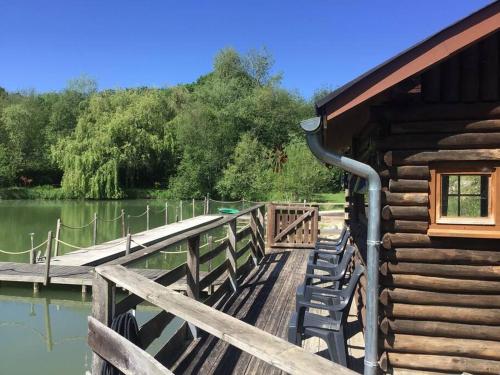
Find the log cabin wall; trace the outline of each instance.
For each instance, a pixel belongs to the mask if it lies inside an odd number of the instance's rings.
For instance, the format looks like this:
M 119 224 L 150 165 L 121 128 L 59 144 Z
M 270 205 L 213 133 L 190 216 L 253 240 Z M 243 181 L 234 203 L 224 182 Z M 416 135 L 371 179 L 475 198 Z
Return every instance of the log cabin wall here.
M 434 163 L 451 162 L 458 166 L 463 162 L 491 161 L 500 163 L 499 38 L 497 33 L 463 51 L 417 77 L 413 77 L 392 90 L 389 101 L 372 109 L 372 120 L 358 138 L 353 141 L 352 155 L 359 160 L 367 162 L 379 170 L 383 185 L 382 207 L 381 289 L 380 293 L 381 311 L 380 321 L 381 335 L 380 349 L 382 370 L 396 373 L 400 369 L 431 370 L 446 373 L 463 373 L 500 374 L 500 239 L 436 237 L 427 234 L 430 222 L 429 210 L 430 170 Z M 350 191 L 351 225 L 354 243 L 358 246 L 360 259 L 365 258 L 366 244 L 366 218 L 362 201 L 356 193 Z M 364 284 L 367 280 L 362 280 L 357 297 L 359 311 L 364 315 Z

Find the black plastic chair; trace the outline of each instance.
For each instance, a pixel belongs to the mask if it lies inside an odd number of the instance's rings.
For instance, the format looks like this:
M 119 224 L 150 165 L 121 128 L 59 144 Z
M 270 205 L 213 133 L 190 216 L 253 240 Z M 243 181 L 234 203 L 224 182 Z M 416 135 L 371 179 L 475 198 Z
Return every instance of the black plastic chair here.
M 355 289 L 360 277 L 364 272 L 364 267 L 361 265 L 357 265 L 345 289 L 339 290 L 326 289 L 323 293 L 328 293 L 330 298 L 327 303 L 317 303 L 309 301 L 304 301 L 299 304 L 299 308 L 297 312 L 293 313 L 289 323 L 288 337 L 288 341 L 297 345 L 301 346 L 303 340 L 310 337 L 318 337 L 327 343 L 329 355 L 331 360 L 343 366 L 348 367 L 347 358 L 348 359 L 345 330 L 347 321 L 354 294 Z M 327 317 L 306 311 L 310 308 L 318 309 L 329 312 Z
M 321 292 L 326 289 L 339 290 L 345 283 L 346 274 L 355 252 L 355 248 L 349 244 L 343 256 L 341 262 L 337 265 L 316 265 L 314 269 L 312 269 L 312 273 L 306 273 L 305 281 L 297 287 L 296 292 L 297 310 L 299 302 L 311 300 L 314 293 L 319 301 L 324 301 L 324 299 Z M 313 270 L 325 270 L 325 269 L 329 270 L 327 274 L 315 274 Z M 317 284 L 323 284 L 326 283 L 331 283 L 327 286 L 318 287 Z M 319 282 L 313 285 L 313 280 L 319 280 Z
M 336 242 L 331 244 L 321 243 L 316 243 L 315 248 L 311 252 L 309 256 L 309 261 L 315 263 L 319 259 L 333 263 L 335 263 L 338 261 L 338 257 L 344 250 L 346 246 L 350 236 L 350 231 L 346 230 L 343 234 L 341 238 Z

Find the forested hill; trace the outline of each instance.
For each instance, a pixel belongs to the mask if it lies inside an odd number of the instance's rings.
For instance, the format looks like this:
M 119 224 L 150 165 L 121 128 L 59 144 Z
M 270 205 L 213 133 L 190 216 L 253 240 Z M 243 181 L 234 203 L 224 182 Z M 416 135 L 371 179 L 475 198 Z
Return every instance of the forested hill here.
M 298 125 L 299 121 L 314 114 L 313 104 L 280 86 L 280 76 L 270 76 L 272 60 L 266 53 L 252 52 L 243 56 L 231 49 L 224 49 L 216 56 L 212 72 L 199 78 L 196 82 L 162 89 L 142 88 L 98 91 L 92 80 L 82 78 L 70 82 L 63 92 L 41 93 L 9 93 L 0 88 L 0 185 L 5 187 L 19 185 L 61 185 L 65 197 L 72 198 L 122 198 L 130 188 L 167 188 L 173 198 L 201 197 L 208 193 L 214 196 L 233 199 L 307 198 L 316 192 L 331 191 L 338 187 L 336 173 L 317 163 L 306 146 Z

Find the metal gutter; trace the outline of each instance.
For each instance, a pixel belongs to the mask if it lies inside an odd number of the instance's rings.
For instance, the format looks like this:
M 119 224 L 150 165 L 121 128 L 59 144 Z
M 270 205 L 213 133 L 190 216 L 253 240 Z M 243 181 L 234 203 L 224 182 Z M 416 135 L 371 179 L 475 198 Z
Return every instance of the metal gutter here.
M 367 274 L 366 309 L 367 315 L 366 319 L 365 344 L 364 375 L 376 375 L 378 367 L 378 316 L 379 260 L 381 193 L 381 182 L 378 173 L 370 166 L 353 159 L 340 155 L 334 153 L 324 148 L 322 143 L 321 128 L 321 117 L 315 117 L 301 122 L 301 126 L 306 133 L 306 139 L 311 152 L 321 161 L 327 164 L 336 166 L 344 170 L 367 180 L 368 184 L 369 203 L 368 212 L 367 255 Z

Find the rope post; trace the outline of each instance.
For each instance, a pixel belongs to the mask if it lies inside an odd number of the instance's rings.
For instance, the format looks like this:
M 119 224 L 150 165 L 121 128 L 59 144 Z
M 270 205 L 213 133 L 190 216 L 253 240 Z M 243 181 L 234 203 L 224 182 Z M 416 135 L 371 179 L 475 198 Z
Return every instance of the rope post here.
M 208 248 L 207 252 L 211 252 L 213 249 L 213 236 L 208 236 L 208 242 L 207 240 L 208 246 Z M 212 282 L 209 286 L 208 290 L 208 294 L 211 295 L 214 293 L 214 285 Z M 208 263 L 208 272 L 209 274 L 212 270 L 212 259 L 210 259 Z
M 195 200 L 193 197 L 192 202 L 192 216 L 194 219 L 195 215 Z
M 56 228 L 55 240 L 54 249 L 54 256 L 58 256 L 59 248 L 59 243 L 61 227 L 61 219 L 59 218 L 57 219 Z
M 130 215 L 127 215 L 127 234 L 131 233 L 130 232 Z
M 46 266 L 45 271 L 45 278 L 43 284 L 44 286 L 48 285 L 50 276 L 50 264 L 52 248 L 52 231 L 49 231 L 48 234 L 46 251 L 45 258 L 45 262 Z
M 178 208 L 176 205 L 175 212 L 175 222 L 178 222 L 179 220 L 178 212 Z
M 148 204 L 146 207 L 146 230 L 149 230 L 150 220 L 150 209 Z
M 34 237 L 35 233 L 30 233 L 31 241 L 30 259 L 30 264 L 35 264 L 35 259 L 34 242 Z
M 95 246 L 97 242 L 97 213 L 94 213 L 93 228 L 93 246 Z
M 168 202 L 165 202 L 165 225 L 168 225 Z
M 129 232 L 126 237 L 126 244 L 125 255 L 129 255 L 130 254 L 131 242 L 131 235 Z
M 125 217 L 125 210 L 123 209 L 121 209 L 121 221 L 122 233 L 122 237 L 125 237 L 126 235 Z
M 210 200 L 208 192 L 207 195 L 207 199 L 206 212 L 207 216 L 210 212 Z
M 205 195 L 203 205 L 203 214 L 206 215 L 207 213 L 206 206 L 207 208 L 207 198 Z
M 303 204 L 305 208 L 306 205 L 306 199 L 304 199 Z
M 184 220 L 183 219 L 183 202 L 181 198 L 179 205 L 180 209 L 180 214 L 179 212 L 180 217 L 180 221 Z

